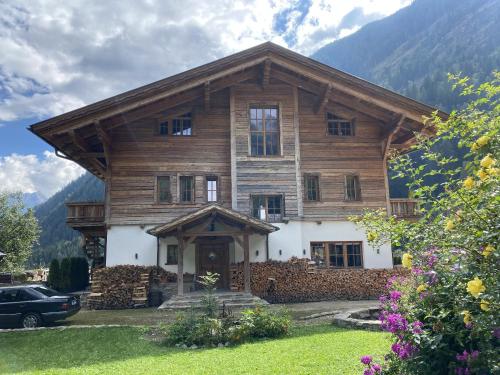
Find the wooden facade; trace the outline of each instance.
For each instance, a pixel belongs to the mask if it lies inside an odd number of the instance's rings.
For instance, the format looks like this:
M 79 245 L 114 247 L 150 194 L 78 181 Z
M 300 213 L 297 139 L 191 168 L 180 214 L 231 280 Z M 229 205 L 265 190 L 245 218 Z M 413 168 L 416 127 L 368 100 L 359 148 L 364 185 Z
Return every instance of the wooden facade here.
M 423 116 L 431 116 L 435 109 L 362 80 L 270 43 L 261 45 L 200 67 L 33 125 L 30 130 L 55 147 L 59 155 L 77 162 L 106 182 L 103 223 L 107 228 L 121 225 L 160 226 L 201 209 L 211 203 L 250 216 L 260 216 L 255 207 L 271 207 L 270 199 L 281 199 L 280 215 L 266 213 L 266 217 L 279 221 L 343 221 L 366 208 L 386 208 L 409 218 L 419 207 L 413 202 L 390 202 L 386 164 L 392 151 L 405 152 L 411 147 L 415 131 L 433 135 L 432 124 L 424 125 Z M 270 112 L 269 123 L 255 131 L 252 109 Z M 208 180 L 216 182 L 216 202 L 209 201 Z M 314 199 L 307 195 L 310 190 L 303 176 L 313 176 Z M 179 262 L 182 266 L 183 236 L 177 233 L 180 239 Z M 254 149 L 254 132 L 256 139 L 270 139 Z M 241 244 L 248 242 L 248 232 L 242 230 Z M 441 118 L 448 115 L 438 111 Z

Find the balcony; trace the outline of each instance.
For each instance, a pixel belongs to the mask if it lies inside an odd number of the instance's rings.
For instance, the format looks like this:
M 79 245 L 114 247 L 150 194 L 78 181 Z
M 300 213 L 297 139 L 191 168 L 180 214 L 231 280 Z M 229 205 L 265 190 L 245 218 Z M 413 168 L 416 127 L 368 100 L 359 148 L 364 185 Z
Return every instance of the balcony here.
M 105 231 L 104 221 L 105 219 L 105 210 L 103 202 L 66 202 L 67 212 L 67 217 L 66 222 L 70 227 L 83 233 L 87 233 L 95 232 L 96 234 Z
M 391 198 L 390 201 L 391 210 L 391 214 L 396 216 L 397 218 L 410 219 L 418 219 L 421 215 L 419 211 L 420 207 L 419 206 L 419 200 L 415 199 L 403 198 Z

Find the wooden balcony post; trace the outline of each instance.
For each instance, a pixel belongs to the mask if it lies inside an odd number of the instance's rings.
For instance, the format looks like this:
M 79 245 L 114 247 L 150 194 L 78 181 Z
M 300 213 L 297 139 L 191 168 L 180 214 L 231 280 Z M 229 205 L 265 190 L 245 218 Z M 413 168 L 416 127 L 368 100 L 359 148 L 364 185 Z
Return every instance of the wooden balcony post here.
M 182 233 L 180 229 L 178 229 L 177 237 L 178 241 L 178 249 L 177 280 L 177 284 L 178 290 L 177 295 L 181 296 L 184 294 L 183 269 L 183 264 L 184 244 L 184 240 L 182 236 Z
M 243 240 L 244 260 L 244 289 L 245 293 L 251 293 L 250 276 L 250 267 L 249 246 L 249 237 L 248 232 L 245 232 L 243 236 Z

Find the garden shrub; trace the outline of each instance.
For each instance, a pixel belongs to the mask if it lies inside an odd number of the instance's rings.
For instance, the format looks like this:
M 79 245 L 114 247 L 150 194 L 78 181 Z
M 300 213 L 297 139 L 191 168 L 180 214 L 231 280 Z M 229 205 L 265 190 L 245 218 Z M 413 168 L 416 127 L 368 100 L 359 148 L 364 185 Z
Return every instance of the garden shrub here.
M 47 278 L 47 282 L 48 286 L 56 290 L 60 288 L 61 280 L 60 263 L 58 259 L 53 259 L 50 264 L 49 269 L 49 273 Z
M 361 358 L 366 374 L 500 374 L 499 354 L 500 325 L 498 311 L 500 306 L 499 269 L 500 262 L 498 248 L 500 237 L 500 190 L 498 161 L 500 154 L 500 73 L 494 73 L 494 81 L 477 86 L 469 85 L 467 78 L 454 77 L 454 86 L 462 88 L 462 94 L 472 98 L 464 110 L 452 112 L 448 120 L 443 121 L 436 117 L 431 120 L 438 134 L 432 139 L 420 137 L 414 149 L 420 157 L 418 166 L 408 155 L 396 156 L 393 165 L 398 176 L 408 178 L 410 191 L 422 202 L 422 219 L 416 222 L 400 221 L 381 212 L 367 212 L 361 218 L 354 218 L 369 234 L 371 244 L 375 247 L 389 241 L 404 248 L 403 266 L 412 272 L 409 276 L 392 278 L 387 285 L 387 291 L 380 299 L 382 328 L 392 334 L 393 343 L 383 365 L 374 363 L 369 355 Z M 443 144 L 445 142 L 458 142 L 459 147 L 466 150 L 463 164 L 446 152 Z M 436 185 L 424 183 L 438 177 Z
M 285 336 L 288 332 L 291 322 L 289 315 L 284 311 L 271 311 L 260 304 L 257 308 L 244 310 L 240 322 L 245 336 L 259 338 L 270 338 Z
M 249 309 L 244 311 L 240 320 L 235 319 L 232 315 L 222 314 L 217 317 L 218 305 L 215 293 L 215 285 L 219 275 L 210 273 L 200 279 L 205 291 L 202 301 L 202 307 L 200 315 L 193 308 L 188 314 L 179 314 L 172 324 L 163 328 L 166 334 L 166 344 L 171 345 L 202 346 L 206 347 L 229 343 L 234 344 L 252 338 L 271 338 L 280 337 L 288 333 L 291 320 L 288 314 L 284 311 L 272 312 L 262 306 L 258 306 L 254 309 Z

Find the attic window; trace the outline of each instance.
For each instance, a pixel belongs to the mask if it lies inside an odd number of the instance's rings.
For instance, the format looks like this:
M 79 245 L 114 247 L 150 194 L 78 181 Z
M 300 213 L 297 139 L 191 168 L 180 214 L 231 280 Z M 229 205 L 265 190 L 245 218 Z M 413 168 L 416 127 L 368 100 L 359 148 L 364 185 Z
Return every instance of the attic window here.
M 353 120 L 348 120 L 337 116 L 332 113 L 327 112 L 327 130 L 329 135 L 338 136 L 354 136 L 354 127 Z
M 192 118 L 191 113 L 186 113 L 182 115 L 173 119 L 172 122 L 172 135 L 177 136 L 191 136 L 192 134 Z

